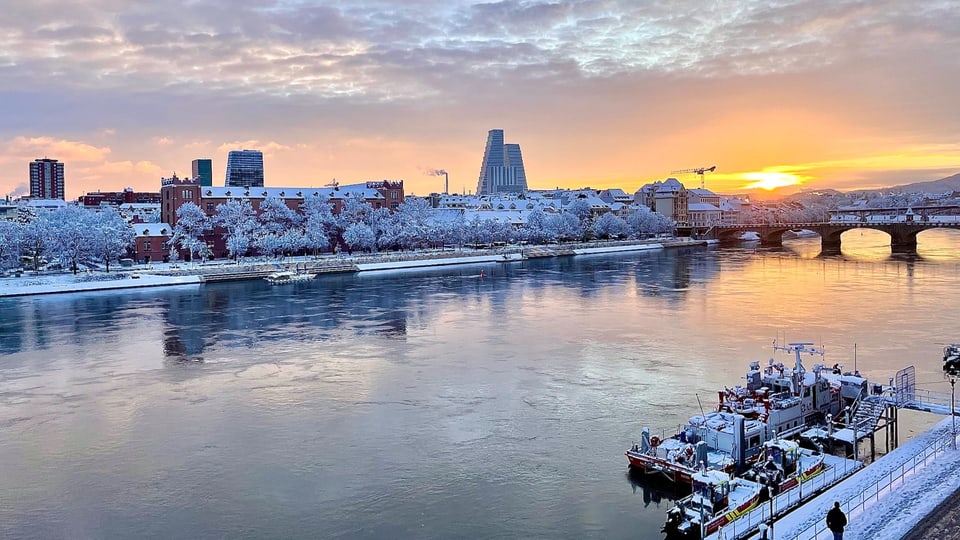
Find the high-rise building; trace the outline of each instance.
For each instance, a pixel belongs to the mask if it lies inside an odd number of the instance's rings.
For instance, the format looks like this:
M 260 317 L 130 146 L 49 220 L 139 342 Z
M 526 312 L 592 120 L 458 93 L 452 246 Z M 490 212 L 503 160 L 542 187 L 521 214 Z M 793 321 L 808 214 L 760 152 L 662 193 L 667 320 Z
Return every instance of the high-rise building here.
M 519 144 L 504 144 L 503 129 L 489 130 L 478 182 L 477 195 L 486 195 L 506 192 L 513 193 L 522 193 L 527 191 L 527 184 L 520 146 Z
M 31 198 L 40 199 L 58 199 L 65 200 L 64 185 L 64 164 L 55 159 L 41 158 L 30 163 L 30 194 Z
M 212 186 L 212 159 L 196 159 L 192 161 L 192 178 L 200 178 L 200 186 Z
M 225 186 L 236 187 L 260 187 L 264 186 L 264 178 L 263 159 L 262 152 L 257 150 L 229 151 L 227 162 L 225 182 Z

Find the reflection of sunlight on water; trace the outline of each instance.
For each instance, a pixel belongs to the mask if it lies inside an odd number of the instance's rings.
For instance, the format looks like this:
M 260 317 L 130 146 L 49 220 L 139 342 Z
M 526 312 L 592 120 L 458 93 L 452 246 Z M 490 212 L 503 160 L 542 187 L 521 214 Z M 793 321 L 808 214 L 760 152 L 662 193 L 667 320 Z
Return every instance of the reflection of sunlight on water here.
M 892 253 L 889 235 L 881 231 L 869 229 L 856 229 L 843 233 L 840 257 L 845 259 L 867 261 L 884 261 L 892 258 L 901 259 L 901 255 Z M 918 242 L 916 257 L 929 261 L 951 261 L 960 260 L 960 231 L 937 229 L 922 232 L 917 236 Z M 821 254 L 821 242 L 819 237 L 784 240 L 783 248 L 793 252 L 803 259 L 810 259 L 822 256 L 830 256 Z
M 918 255 L 924 259 L 934 261 L 947 261 L 960 259 L 960 231 L 955 230 L 935 229 L 922 232 L 918 236 L 918 245 L 917 249 Z
M 891 255 L 890 236 L 884 232 L 868 229 L 855 229 L 844 233 L 841 237 L 841 253 L 849 259 L 879 261 L 888 259 Z

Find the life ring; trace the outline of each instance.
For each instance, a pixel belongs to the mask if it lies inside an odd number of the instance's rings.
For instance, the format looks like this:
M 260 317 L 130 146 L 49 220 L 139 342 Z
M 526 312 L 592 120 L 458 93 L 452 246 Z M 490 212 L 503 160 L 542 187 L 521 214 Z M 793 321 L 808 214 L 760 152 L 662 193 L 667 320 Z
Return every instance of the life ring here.
M 650 442 L 651 446 L 655 447 L 659 445 L 661 441 L 659 437 L 655 436 L 651 438 Z
M 686 448 L 685 453 L 686 451 L 687 456 L 692 456 L 694 452 L 694 451 L 693 447 L 688 445 Z

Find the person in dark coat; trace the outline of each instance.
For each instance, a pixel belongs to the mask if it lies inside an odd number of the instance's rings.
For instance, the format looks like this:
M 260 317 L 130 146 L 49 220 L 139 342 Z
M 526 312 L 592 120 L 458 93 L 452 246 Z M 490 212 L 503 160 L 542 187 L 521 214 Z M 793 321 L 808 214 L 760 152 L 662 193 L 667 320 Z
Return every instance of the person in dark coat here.
M 844 527 L 847 525 L 847 520 L 845 515 L 841 510 L 839 502 L 835 502 L 834 507 L 827 513 L 826 520 L 827 525 L 834 535 L 834 540 L 842 540 Z

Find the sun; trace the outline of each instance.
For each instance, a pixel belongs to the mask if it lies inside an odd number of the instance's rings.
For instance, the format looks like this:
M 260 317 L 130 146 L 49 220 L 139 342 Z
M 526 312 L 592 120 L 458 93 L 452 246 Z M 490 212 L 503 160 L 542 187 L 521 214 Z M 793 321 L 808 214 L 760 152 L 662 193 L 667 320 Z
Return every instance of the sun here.
M 763 189 L 769 191 L 783 187 L 802 184 L 802 180 L 799 176 L 782 172 L 764 171 L 762 172 L 749 172 L 742 175 L 745 180 L 752 181 L 748 184 L 742 189 Z

